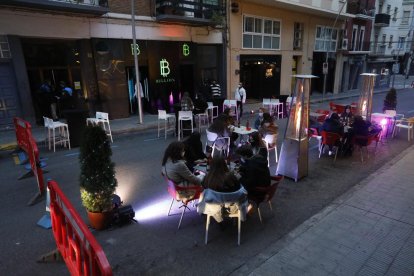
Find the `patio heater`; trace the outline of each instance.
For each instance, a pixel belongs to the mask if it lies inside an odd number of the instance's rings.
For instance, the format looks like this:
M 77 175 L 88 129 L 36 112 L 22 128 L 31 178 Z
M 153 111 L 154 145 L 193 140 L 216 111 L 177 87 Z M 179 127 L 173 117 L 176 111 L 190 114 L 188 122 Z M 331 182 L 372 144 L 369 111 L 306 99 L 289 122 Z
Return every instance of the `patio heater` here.
M 280 157 L 277 168 L 276 173 L 293 179 L 297 182 L 301 178 L 308 175 L 308 139 L 307 132 L 309 120 L 309 97 L 311 86 L 311 79 L 317 77 L 312 75 L 292 75 L 296 78 L 295 82 L 295 86 L 291 100 L 289 113 L 284 138 L 281 149 Z
M 373 91 L 375 83 L 375 78 L 378 74 L 368 73 L 364 73 L 360 75 L 364 76 L 363 77 L 363 85 L 360 91 L 360 94 L 357 109 L 357 114 L 362 116 L 365 120 L 370 121 L 371 117 L 372 109 L 372 103 Z

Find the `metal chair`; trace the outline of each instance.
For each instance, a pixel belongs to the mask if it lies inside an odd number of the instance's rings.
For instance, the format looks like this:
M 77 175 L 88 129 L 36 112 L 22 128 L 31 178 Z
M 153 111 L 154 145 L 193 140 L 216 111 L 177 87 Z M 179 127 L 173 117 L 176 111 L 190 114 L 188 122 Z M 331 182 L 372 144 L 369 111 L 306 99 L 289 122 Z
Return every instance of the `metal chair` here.
M 166 140 L 167 136 L 168 131 L 174 131 L 174 135 L 175 133 L 175 115 L 173 114 L 167 114 L 165 110 L 158 110 L 158 139 L 160 136 L 160 130 L 164 129 L 165 134 L 165 138 Z M 160 125 L 163 124 L 164 126 Z
M 278 157 L 277 142 L 277 134 L 268 134 L 263 138 L 263 142 L 265 143 L 267 151 L 268 166 L 270 166 L 270 151 L 272 151 L 273 149 L 275 156 L 275 160 L 276 164 L 278 161 Z
M 186 210 L 190 210 L 189 206 L 188 208 L 188 203 L 196 200 L 200 198 L 200 195 L 203 190 L 202 186 L 197 186 L 193 185 L 184 187 L 178 185 L 170 179 L 166 178 L 168 184 L 168 188 L 167 188 L 169 193 L 172 197 L 172 199 L 169 210 L 167 216 L 170 216 L 172 207 L 175 201 L 182 203 L 180 207 L 178 208 L 183 208 L 182 211 L 177 229 L 180 229 L 181 223 Z
M 178 116 L 178 140 L 180 140 L 182 136 L 183 138 L 184 136 L 184 130 L 191 130 L 191 134 L 194 131 L 193 126 L 193 115 L 192 111 L 179 111 Z M 185 121 L 189 121 L 191 126 L 191 128 L 183 128 L 183 122 Z
M 269 205 L 270 210 L 273 212 L 272 204 L 271 201 L 273 198 L 277 188 L 280 183 L 284 178 L 284 176 L 277 175 L 279 176 L 271 176 L 271 178 L 272 182 L 270 186 L 263 186 L 265 187 L 260 186 L 254 187 L 248 194 L 248 198 L 249 202 L 253 202 L 255 205 L 258 211 L 258 215 L 261 223 L 263 223 L 262 221 L 262 217 L 260 208 L 260 204 L 266 201 Z
M 194 115 L 198 123 L 199 132 L 201 132 L 202 127 L 204 126 L 209 127 L 209 118 L 208 109 L 206 109 L 204 113 L 194 114 L 196 115 Z
M 395 125 L 395 128 L 393 132 L 393 138 L 400 130 L 401 129 L 405 129 L 407 130 L 407 134 L 408 140 L 409 141 L 412 139 L 414 139 L 414 128 L 413 130 L 414 124 L 414 117 L 406 119 L 402 119 L 400 122 Z
M 45 117 L 44 116 L 45 123 L 44 123 L 46 128 L 47 126 L 48 134 L 48 147 L 50 151 L 51 149 L 51 142 L 53 142 L 53 147 L 54 153 L 56 148 L 56 144 L 63 144 L 65 148 L 67 145 L 69 149 L 71 149 L 70 144 L 70 140 L 68 126 L 66 123 L 58 122 L 53 121 L 53 119 Z M 56 136 L 56 128 L 58 131 L 58 136 Z

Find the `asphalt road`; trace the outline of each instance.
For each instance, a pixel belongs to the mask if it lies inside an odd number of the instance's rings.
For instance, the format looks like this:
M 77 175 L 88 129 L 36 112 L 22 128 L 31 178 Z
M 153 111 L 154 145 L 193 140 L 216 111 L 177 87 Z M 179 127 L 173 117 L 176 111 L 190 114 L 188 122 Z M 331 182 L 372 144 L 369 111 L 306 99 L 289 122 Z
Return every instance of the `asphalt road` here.
M 315 141 L 311 141 L 309 156 L 309 175 L 298 182 L 287 179 L 280 185 L 273 201 L 274 213 L 270 212 L 267 206 L 263 205 L 264 224 L 260 224 L 257 214 L 253 214 L 242 226 L 241 246 L 237 246 L 237 226 L 230 223 L 223 231 L 213 222 L 211 226 L 208 246 L 204 245 L 205 218 L 193 212 L 186 214 L 180 230 L 177 230 L 179 216 L 166 216 L 171 199 L 167 192 L 166 185 L 160 175 L 161 159 L 165 148 L 173 139 L 156 139 L 156 130 L 114 137 L 113 160 L 116 164 L 116 175 L 119 183 L 118 192 L 125 204 L 131 204 L 136 212 L 138 223 L 94 233 L 104 250 L 113 269 L 115 275 L 174 275 L 178 274 L 221 275 L 231 274 L 234 270 L 288 233 L 304 221 L 319 211 L 340 195 L 375 171 L 383 164 L 394 157 L 409 145 L 404 132 L 394 139 L 386 139 L 379 144 L 375 156 L 371 154 L 371 158 L 362 164 L 357 153 L 351 157 L 339 158 L 334 165 L 332 157 L 324 156 L 319 160 Z M 35 225 L 45 211 L 44 202 L 27 208 L 26 203 L 36 191 L 36 184 L 34 179 L 15 180 L 25 171 L 20 165 L 15 165 L 11 156 L 0 154 L 0 199 L 3 206 L 1 210 L 0 270 L 2 274 L 25 275 L 69 275 L 64 263 L 40 264 L 35 262 L 37 258 L 55 248 L 51 230 L 46 230 Z M 44 176 L 56 180 L 75 207 L 86 221 L 86 214 L 80 202 L 78 178 L 79 174 L 78 149 L 66 150 L 51 153 L 42 148 L 42 156 L 47 158 L 49 173 Z M 398 112 L 414 116 L 413 89 L 398 92 Z M 374 112 L 381 111 L 384 94 L 375 94 L 373 107 Z M 312 108 L 327 107 L 328 102 L 316 104 Z M 286 120 L 279 120 L 279 124 L 282 130 Z M 351 102 L 357 99 L 346 99 L 339 102 Z M 279 134 L 279 144 L 280 149 L 283 135 Z

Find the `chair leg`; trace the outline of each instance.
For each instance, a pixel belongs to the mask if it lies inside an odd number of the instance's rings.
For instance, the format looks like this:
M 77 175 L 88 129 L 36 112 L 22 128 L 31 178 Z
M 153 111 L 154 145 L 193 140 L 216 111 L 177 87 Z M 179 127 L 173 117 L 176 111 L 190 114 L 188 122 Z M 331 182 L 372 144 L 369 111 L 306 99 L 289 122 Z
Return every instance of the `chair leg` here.
M 361 162 L 365 161 L 363 159 L 363 155 L 362 148 L 363 147 L 359 146 L 360 152 Z
M 178 226 L 177 230 L 178 229 L 180 229 L 180 226 L 184 215 L 187 208 L 186 204 L 182 204 L 184 205 L 180 207 L 184 207 L 182 212 Z
M 206 223 L 205 236 L 205 244 L 209 243 L 208 242 L 208 233 L 209 229 L 210 221 L 211 216 L 209 215 L 207 215 Z
M 270 200 L 268 202 L 270 210 L 271 210 L 272 213 L 273 211 L 272 204 Z
M 338 150 L 339 152 L 339 147 L 336 147 L 335 155 L 334 159 L 334 163 L 335 163 L 337 156 Z
M 159 139 L 160 135 L 160 121 L 158 118 L 158 136 L 157 136 Z
M 319 150 L 319 158 L 321 158 L 321 155 L 324 149 L 324 144 L 322 144 Z
M 258 204 L 257 209 L 259 218 L 261 223 L 264 223 L 262 221 L 261 210 L 260 212 L 260 207 Z
M 241 229 L 241 212 L 239 209 L 238 224 L 238 245 L 240 245 Z
M 174 202 L 174 198 L 173 198 L 170 205 L 169 212 L 168 210 L 167 216 L 170 216 L 170 213 Z
M 56 143 L 55 136 L 55 128 L 53 128 L 53 149 L 55 153 L 55 147 Z

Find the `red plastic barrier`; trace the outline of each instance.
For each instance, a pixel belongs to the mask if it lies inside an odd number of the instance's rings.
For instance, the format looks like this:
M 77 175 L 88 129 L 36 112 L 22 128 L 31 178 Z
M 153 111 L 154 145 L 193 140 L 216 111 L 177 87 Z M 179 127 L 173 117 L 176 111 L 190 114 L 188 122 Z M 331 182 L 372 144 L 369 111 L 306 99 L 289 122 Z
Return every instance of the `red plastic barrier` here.
M 40 195 L 44 195 L 45 191 L 43 172 L 41 168 L 40 169 L 39 151 L 35 140 L 32 135 L 31 127 L 30 123 L 15 116 L 14 121 L 15 131 L 16 135 L 17 143 L 20 148 L 25 151 L 28 156 L 32 171 L 36 178 Z
M 59 187 L 57 182 L 53 181 L 48 181 L 48 187 L 50 191 L 50 210 L 53 234 L 59 251 L 66 264 L 71 275 L 112 275 L 112 271 L 109 263 L 101 247 L 79 215 Z

